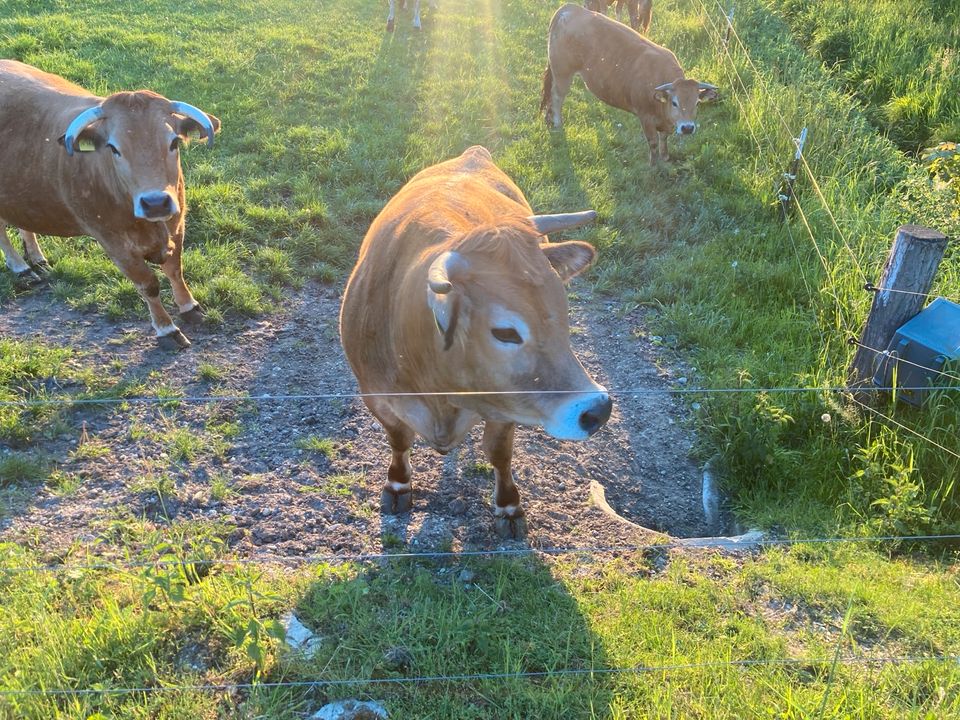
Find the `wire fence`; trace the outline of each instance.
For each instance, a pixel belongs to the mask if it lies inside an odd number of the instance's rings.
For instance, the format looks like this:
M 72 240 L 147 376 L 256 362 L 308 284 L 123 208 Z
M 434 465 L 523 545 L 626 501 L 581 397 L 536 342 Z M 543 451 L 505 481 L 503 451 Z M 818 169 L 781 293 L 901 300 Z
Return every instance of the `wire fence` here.
M 749 91 L 730 49 L 730 37 L 734 39 L 742 56 L 751 69 L 764 98 L 764 104 L 773 110 L 782 127 L 795 146 L 795 156 L 801 163 L 819 201 L 863 281 L 864 289 L 878 292 L 891 289 L 877 287 L 868 280 L 859 258 L 839 224 L 808 161 L 802 144 L 798 142 L 795 135 L 775 99 L 767 79 L 757 66 L 746 43 L 733 23 L 733 13 L 725 10 L 719 0 L 713 0 L 721 18 L 716 22 L 706 4 L 710 0 L 699 0 L 705 26 L 730 69 L 738 82 L 732 84 L 733 95 L 747 121 L 749 130 L 761 155 L 764 150 L 753 128 L 754 123 L 746 107 Z M 794 193 L 792 199 L 803 226 L 819 259 L 831 288 L 831 296 L 834 300 L 840 327 L 849 335 L 849 342 L 871 352 L 878 358 L 888 359 L 917 368 L 948 381 L 960 381 L 960 376 L 939 368 L 930 367 L 898 356 L 890 351 L 869 347 L 858 341 L 846 316 L 834 273 L 823 252 L 799 197 Z M 853 398 L 861 409 L 917 437 L 953 457 L 960 459 L 960 455 L 932 438 L 900 422 L 869 405 Z M 772 154 L 776 154 L 777 146 L 756 114 L 759 126 Z M 797 252 L 789 217 L 785 213 L 785 225 L 795 253 Z M 812 292 L 804 275 L 804 284 L 812 302 Z M 912 293 L 901 291 L 908 294 L 934 297 L 932 293 Z M 821 337 L 825 339 L 825 334 L 821 328 Z M 725 32 L 721 35 L 721 24 Z M 739 97 L 742 91 L 744 100 Z
M 376 685 L 412 685 L 498 681 L 542 680 L 622 675 L 663 674 L 682 671 L 735 669 L 744 670 L 765 667 L 781 668 L 818 667 L 829 665 L 863 665 L 867 666 L 912 665 L 923 663 L 960 663 L 960 655 L 913 655 L 909 656 L 859 656 L 752 659 L 647 666 L 566 668 L 540 671 L 427 675 L 408 677 L 360 678 L 317 680 L 177 685 L 158 685 L 134 687 L 11 689 L 0 689 L 0 697 L 48 696 L 65 697 L 168 693 L 173 692 L 222 692 L 282 689 L 311 689 Z
M 260 566 L 270 564 L 287 566 L 398 561 L 459 561 L 480 558 L 504 558 L 534 556 L 591 555 L 631 555 L 692 548 L 725 550 L 752 549 L 763 547 L 790 547 L 807 545 L 943 543 L 950 544 L 960 541 L 960 534 L 900 535 L 832 537 L 779 538 L 748 534 L 743 536 L 674 539 L 651 543 L 598 546 L 536 547 L 414 552 L 290 555 L 262 554 L 246 557 L 186 557 L 170 559 L 168 553 L 158 559 L 133 561 L 129 560 L 45 565 L 0 566 L 0 574 L 45 573 L 70 574 L 87 571 L 125 571 L 162 568 L 225 566 Z

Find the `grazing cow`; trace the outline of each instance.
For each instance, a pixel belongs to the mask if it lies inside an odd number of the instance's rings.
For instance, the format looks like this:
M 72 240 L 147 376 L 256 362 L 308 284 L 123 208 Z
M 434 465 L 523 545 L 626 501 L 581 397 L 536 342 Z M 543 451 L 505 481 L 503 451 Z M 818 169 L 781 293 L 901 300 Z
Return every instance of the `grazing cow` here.
M 625 5 L 628 12 L 631 28 L 644 34 L 648 32 L 652 17 L 652 0 L 587 0 L 583 3 L 585 8 L 605 15 L 608 7 L 616 3 L 616 14 L 618 21 L 622 21 L 622 11 Z
M 203 311 L 183 280 L 181 262 L 186 210 L 179 147 L 190 134 L 200 132 L 211 146 L 220 120 L 186 103 L 171 101 L 151 91 L 120 92 L 101 99 L 64 79 L 16 61 L 0 60 L 0 144 L 4 149 L 4 162 L 0 164 L 0 247 L 12 272 L 34 279 L 34 272 L 49 269 L 33 233 L 63 236 L 92 235 L 135 286 L 147 304 L 160 346 L 173 349 L 191 344 L 175 325 L 159 300 L 159 281 L 147 262 L 158 264 L 170 281 L 181 319 L 188 322 L 202 319 Z M 15 251 L 5 231 L 6 225 L 20 228 L 28 263 Z
M 473 426 L 484 420 L 483 448 L 495 471 L 494 511 L 500 536 L 522 538 L 527 528 L 511 468 L 515 423 L 541 426 L 554 438 L 584 441 L 608 420 L 613 405 L 605 389 L 591 380 L 570 350 L 567 300 L 563 282 L 587 268 L 596 251 L 586 242 L 547 243 L 546 233 L 581 225 L 595 218 L 593 211 L 553 216 L 535 216 L 520 190 L 493 162 L 488 150 L 476 145 L 455 158 L 419 172 L 390 200 L 369 228 L 344 294 L 340 320 L 341 341 L 366 403 L 385 429 L 393 452 L 380 502 L 386 513 L 406 512 L 411 506 L 410 449 L 416 434 L 443 455 L 461 442 Z
M 395 8 L 396 0 L 389 0 L 389 10 L 386 30 L 393 33 L 395 21 Z M 413 27 L 417 30 L 421 30 L 420 5 L 420 0 L 414 0 L 414 10 Z M 437 0 L 430 0 L 430 7 L 435 10 L 437 7 Z M 406 0 L 400 0 L 400 9 L 404 9 L 406 5 Z
M 717 88 L 709 84 L 687 79 L 674 53 L 644 38 L 633 30 L 604 16 L 569 2 L 556 11 L 550 25 L 548 43 L 548 64 L 544 74 L 540 109 L 545 115 L 546 123 L 561 127 L 561 109 L 575 74 L 579 73 L 590 91 L 605 103 L 635 114 L 640 121 L 649 146 L 651 164 L 667 158 L 666 134 L 686 135 L 695 132 L 698 102 L 717 98 Z

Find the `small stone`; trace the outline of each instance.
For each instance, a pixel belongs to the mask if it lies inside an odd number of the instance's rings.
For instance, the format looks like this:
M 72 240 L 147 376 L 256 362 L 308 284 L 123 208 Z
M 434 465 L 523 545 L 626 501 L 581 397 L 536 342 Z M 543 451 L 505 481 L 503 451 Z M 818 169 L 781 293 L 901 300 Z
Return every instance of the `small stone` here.
M 461 516 L 466 512 L 467 506 L 465 501 L 459 498 L 457 498 L 451 501 L 448 507 L 450 514 L 454 516 Z
M 310 720 L 385 720 L 389 717 L 386 710 L 381 704 L 372 701 L 346 700 L 327 704 L 311 717 Z
M 407 648 L 400 646 L 389 648 L 384 654 L 383 659 L 385 664 L 394 669 L 402 670 L 406 670 L 412 667 L 414 663 L 414 659 L 410 651 Z
M 323 640 L 302 624 L 293 612 L 287 612 L 280 617 L 280 621 L 285 631 L 285 639 L 287 647 L 290 651 L 300 654 L 308 658 L 313 657 L 320 648 Z
M 688 382 L 688 378 L 686 377 L 680 377 L 675 381 L 680 385 L 686 385 Z
M 464 568 L 460 573 L 458 577 L 460 581 L 466 584 L 470 584 L 474 581 L 476 577 L 476 573 L 468 568 Z

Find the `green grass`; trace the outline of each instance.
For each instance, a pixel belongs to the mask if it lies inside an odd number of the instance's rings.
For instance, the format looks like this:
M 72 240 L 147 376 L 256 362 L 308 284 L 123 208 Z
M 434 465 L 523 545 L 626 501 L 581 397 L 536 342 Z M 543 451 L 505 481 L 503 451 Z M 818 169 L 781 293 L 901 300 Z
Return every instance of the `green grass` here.
M 0 618 L 8 631 L 0 637 L 0 674 L 5 689 L 37 687 L 125 687 L 263 681 L 369 680 L 368 685 L 318 689 L 257 689 L 237 695 L 187 690 L 169 693 L 85 695 L 61 700 L 40 696 L 0 696 L 0 711 L 19 718 L 50 717 L 58 706 L 64 717 L 112 716 L 169 718 L 234 716 L 240 704 L 251 717 L 294 718 L 338 697 L 373 697 L 385 703 L 393 716 L 426 718 L 633 717 L 748 718 L 760 717 L 903 718 L 954 717 L 960 710 L 960 674 L 955 663 L 841 664 L 831 670 L 832 657 L 955 654 L 960 648 L 955 609 L 960 598 L 954 566 L 880 559 L 873 553 L 851 548 L 797 548 L 739 562 L 715 556 L 675 557 L 665 572 L 652 576 L 643 564 L 568 558 L 546 565 L 530 559 L 470 563 L 470 583 L 460 580 L 463 566 L 397 560 L 383 566 L 323 565 L 294 572 L 177 562 L 181 557 L 219 557 L 218 531 L 195 526 L 178 530 L 179 542 L 147 541 L 149 533 L 129 527 L 141 546 L 138 557 L 175 563 L 166 567 L 70 574 L 7 572 L 0 583 Z M 287 606 L 323 640 L 313 658 L 280 653 L 276 618 Z M 595 674 L 535 679 L 482 679 L 445 683 L 376 684 L 377 679 L 456 674 L 532 673 L 592 669 Z M 31 552 L 8 544 L 0 549 L 5 567 L 37 563 Z M 388 652 L 401 647 L 410 662 L 397 666 Z M 655 668 L 644 672 L 608 675 L 603 669 Z M 760 663 L 740 668 L 742 659 Z
M 320 437 L 315 435 L 297 438 L 294 442 L 295 447 L 313 452 L 320 453 L 329 460 L 333 460 L 337 455 L 340 450 L 341 444 L 333 439 Z
M 843 2 L 839 0 L 774 0 L 767 5 L 783 14 L 799 42 L 824 63 L 827 69 L 841 80 L 844 89 L 860 102 L 871 122 L 901 147 L 914 153 L 935 142 L 960 139 L 960 6 L 948 0 L 928 0 L 912 3 L 883 0 L 866 4 Z

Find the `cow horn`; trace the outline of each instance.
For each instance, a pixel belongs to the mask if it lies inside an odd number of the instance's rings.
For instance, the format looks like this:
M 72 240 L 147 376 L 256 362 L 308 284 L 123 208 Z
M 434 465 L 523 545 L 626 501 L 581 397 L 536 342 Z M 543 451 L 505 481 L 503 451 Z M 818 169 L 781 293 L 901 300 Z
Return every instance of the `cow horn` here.
M 658 86 L 653 90 L 658 91 L 663 91 L 672 90 L 673 86 L 673 82 L 668 82 Z
M 718 90 L 718 86 L 709 83 L 703 82 L 699 82 L 698 85 L 700 90 L 709 89 Z
M 579 227 L 589 223 L 596 219 L 597 213 L 591 210 L 573 213 L 528 216 L 528 219 L 540 234 L 545 235 L 550 233 Z
M 74 145 L 78 137 L 83 130 L 91 124 L 103 116 L 103 111 L 102 106 L 98 105 L 85 110 L 77 115 L 69 125 L 64 136 L 64 145 L 68 155 L 72 156 L 74 151 Z
M 171 101 L 171 107 L 174 112 L 187 116 L 197 122 L 202 128 L 208 147 L 213 147 L 215 130 L 208 116 L 198 108 L 187 103 L 176 101 Z
M 440 295 L 448 294 L 453 286 L 450 277 L 456 272 L 466 267 L 466 262 L 462 256 L 452 251 L 447 251 L 442 254 L 431 264 L 428 275 L 428 285 L 431 291 Z

